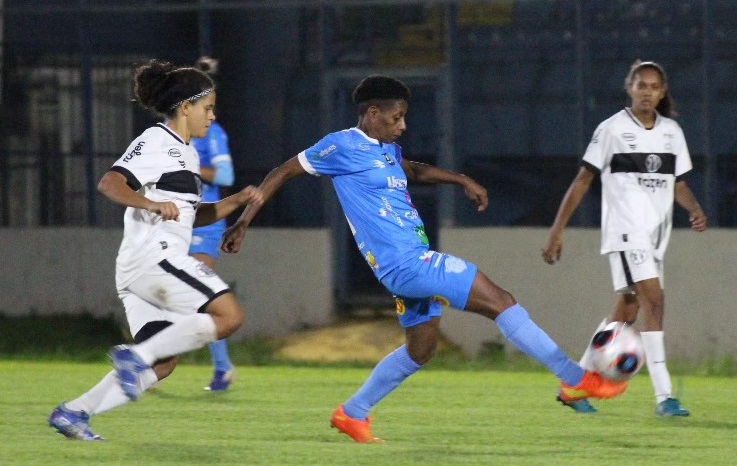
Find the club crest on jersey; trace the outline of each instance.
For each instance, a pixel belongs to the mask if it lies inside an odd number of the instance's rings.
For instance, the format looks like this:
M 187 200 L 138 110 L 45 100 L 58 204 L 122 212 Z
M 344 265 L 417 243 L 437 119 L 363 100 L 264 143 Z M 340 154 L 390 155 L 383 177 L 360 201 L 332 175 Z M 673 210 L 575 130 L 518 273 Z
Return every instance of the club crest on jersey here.
M 658 171 L 662 166 L 662 161 L 661 157 L 655 154 L 649 154 L 646 158 L 645 162 L 645 166 L 649 173 L 653 173 Z
M 173 148 L 168 150 L 168 154 L 170 157 L 174 157 L 176 158 L 181 157 L 182 154 L 181 153 L 177 148 Z
M 383 155 L 387 163 L 391 164 L 389 165 L 394 165 L 395 163 L 389 156 L 389 155 L 385 153 L 381 155 Z

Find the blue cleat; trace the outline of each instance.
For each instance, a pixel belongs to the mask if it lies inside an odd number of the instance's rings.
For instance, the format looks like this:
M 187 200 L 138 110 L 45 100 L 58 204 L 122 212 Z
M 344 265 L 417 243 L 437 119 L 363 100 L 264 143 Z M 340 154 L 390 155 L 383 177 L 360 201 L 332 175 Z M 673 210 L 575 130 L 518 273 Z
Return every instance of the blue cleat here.
M 572 408 L 576 413 L 587 414 L 591 414 L 596 413 L 599 411 L 589 403 L 587 399 L 583 399 L 574 401 L 565 401 L 559 394 L 556 399 L 565 406 Z
M 100 441 L 105 440 L 100 436 L 92 433 L 89 427 L 89 415 L 83 411 L 74 411 L 67 409 L 65 403 L 61 403 L 51 414 L 48 420 L 49 426 L 55 428 L 57 432 L 70 439 L 89 441 Z
M 216 370 L 213 376 L 212 380 L 208 386 L 204 387 L 204 390 L 209 391 L 217 392 L 222 391 L 226 391 L 234 379 L 235 374 L 233 369 L 227 371 L 222 371 Z
M 659 403 L 656 408 L 656 415 L 663 417 L 684 417 L 689 416 L 690 412 L 686 409 L 681 406 L 679 400 L 674 398 L 667 398 L 667 399 Z
M 136 401 L 140 396 L 142 392 L 142 385 L 140 379 L 140 373 L 150 368 L 137 354 L 126 345 L 119 345 L 112 348 L 110 352 L 110 356 L 118 377 L 120 386 L 128 398 L 132 401 Z

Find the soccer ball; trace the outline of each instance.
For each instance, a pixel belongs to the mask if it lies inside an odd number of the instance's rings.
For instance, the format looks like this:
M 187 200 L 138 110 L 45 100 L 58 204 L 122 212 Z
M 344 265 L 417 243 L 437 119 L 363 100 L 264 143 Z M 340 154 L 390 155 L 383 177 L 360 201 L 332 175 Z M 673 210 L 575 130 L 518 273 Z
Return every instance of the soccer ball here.
M 594 335 L 591 342 L 591 362 L 594 370 L 601 374 L 604 378 L 616 382 L 626 381 L 634 377 L 641 368 L 645 360 L 644 350 L 639 332 L 630 325 L 623 322 L 611 322 L 605 328 Z

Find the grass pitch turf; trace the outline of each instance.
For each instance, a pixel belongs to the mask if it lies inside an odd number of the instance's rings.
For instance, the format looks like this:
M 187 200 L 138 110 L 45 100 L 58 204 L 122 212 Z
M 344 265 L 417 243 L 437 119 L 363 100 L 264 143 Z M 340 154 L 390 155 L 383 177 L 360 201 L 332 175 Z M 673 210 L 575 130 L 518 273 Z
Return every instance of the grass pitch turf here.
M 230 392 L 217 394 L 202 391 L 211 374 L 208 366 L 181 365 L 156 394 L 145 394 L 140 401 L 92 419 L 93 431 L 108 439 L 99 443 L 70 441 L 47 427 L 47 416 L 59 402 L 73 398 L 92 386 L 111 368 L 106 364 L 53 363 L 0 362 L 0 465 L 265 465 L 444 465 L 467 464 L 530 465 L 734 465 L 737 448 L 737 401 L 734 378 L 683 377 L 683 404 L 693 412 L 690 418 L 664 419 L 655 417 L 652 390 L 646 373 L 634 378 L 627 393 L 618 399 L 594 403 L 601 411 L 595 415 L 579 415 L 555 403 L 556 380 L 546 372 L 516 372 L 428 370 L 417 373 L 375 409 L 374 433 L 388 441 L 387 445 L 359 445 L 329 427 L 331 411 L 359 387 L 371 369 L 270 366 L 238 368 L 238 377 Z

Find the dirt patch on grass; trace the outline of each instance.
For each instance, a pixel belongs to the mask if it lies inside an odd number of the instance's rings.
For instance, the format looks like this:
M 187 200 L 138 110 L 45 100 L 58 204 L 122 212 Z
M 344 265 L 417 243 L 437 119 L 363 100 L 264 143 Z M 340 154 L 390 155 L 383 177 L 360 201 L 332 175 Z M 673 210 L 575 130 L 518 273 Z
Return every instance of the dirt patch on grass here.
M 355 318 L 340 322 L 326 328 L 304 331 L 286 337 L 275 355 L 277 359 L 321 363 L 353 362 L 370 363 L 375 363 L 394 350 L 405 343 L 405 332 L 393 315 L 385 317 Z M 440 347 L 443 348 L 447 343 L 441 338 Z
M 335 324 L 326 328 L 303 331 L 286 337 L 276 355 L 277 359 L 298 361 L 328 363 L 343 362 L 364 362 L 368 363 L 377 362 L 389 353 L 404 343 L 404 332 L 396 318 L 353 319 Z

